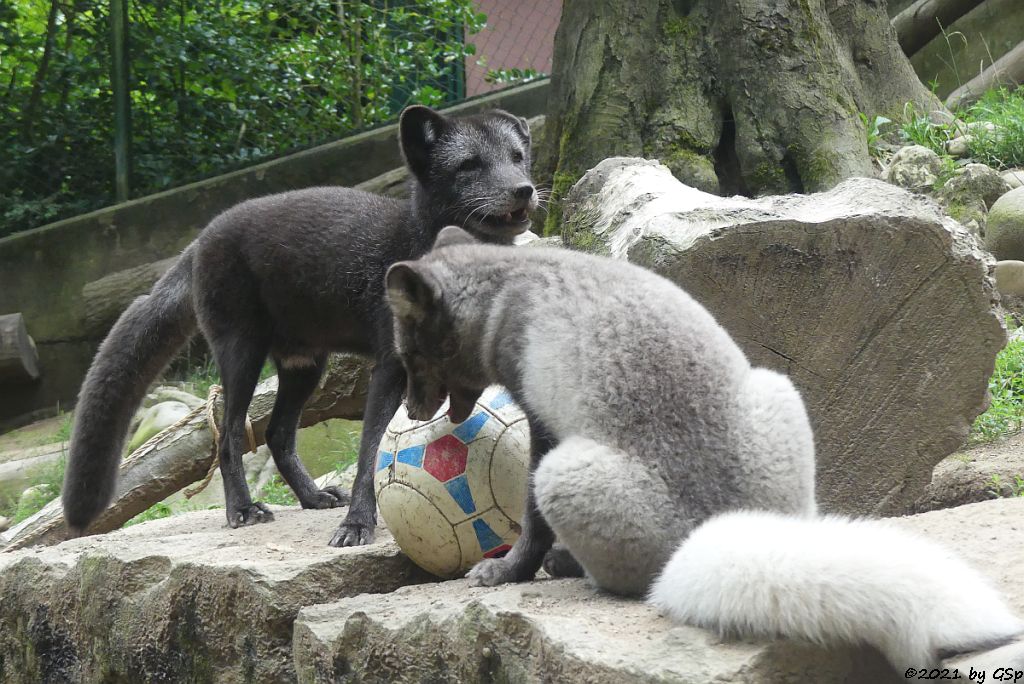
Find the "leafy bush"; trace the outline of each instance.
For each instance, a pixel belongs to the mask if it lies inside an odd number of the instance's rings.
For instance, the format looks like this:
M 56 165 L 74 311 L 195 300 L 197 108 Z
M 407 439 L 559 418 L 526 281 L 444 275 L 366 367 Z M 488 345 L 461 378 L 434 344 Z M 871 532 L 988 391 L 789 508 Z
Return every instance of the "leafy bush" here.
M 133 179 L 132 192 L 139 196 L 328 140 L 390 120 L 409 101 L 437 105 L 461 98 L 464 59 L 475 52 L 463 35 L 481 30 L 486 19 L 469 0 L 212 0 L 156 0 L 129 3 Z M 112 203 L 113 199 L 113 121 L 108 1 L 0 0 L 0 193 L 0 236 Z

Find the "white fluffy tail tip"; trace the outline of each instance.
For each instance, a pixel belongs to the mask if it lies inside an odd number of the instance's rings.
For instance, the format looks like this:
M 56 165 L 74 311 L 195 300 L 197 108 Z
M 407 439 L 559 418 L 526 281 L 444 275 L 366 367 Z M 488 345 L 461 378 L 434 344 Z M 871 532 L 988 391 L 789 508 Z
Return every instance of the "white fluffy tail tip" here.
M 1024 623 L 1012 614 L 1003 599 L 983 576 L 938 544 L 897 529 L 884 521 L 856 520 L 834 517 L 813 519 L 758 512 L 740 512 L 717 516 L 696 529 L 671 558 L 649 592 L 649 603 L 678 621 L 738 636 L 785 637 L 823 644 L 868 644 L 877 648 L 897 670 L 934 665 L 941 654 L 958 653 L 997 646 L 1024 632 Z

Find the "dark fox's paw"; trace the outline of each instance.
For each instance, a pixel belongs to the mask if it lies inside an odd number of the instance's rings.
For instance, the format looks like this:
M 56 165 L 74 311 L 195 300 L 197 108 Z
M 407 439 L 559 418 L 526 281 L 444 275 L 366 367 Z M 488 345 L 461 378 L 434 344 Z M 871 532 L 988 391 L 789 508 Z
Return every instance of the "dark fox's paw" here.
M 376 520 L 368 516 L 353 515 L 353 511 L 351 508 L 349 514 L 340 525 L 329 542 L 330 546 L 339 547 L 358 546 L 372 543 L 376 525 Z
M 235 528 L 261 523 L 270 522 L 274 520 L 274 516 L 270 509 L 264 504 L 257 501 L 252 504 L 238 508 L 228 508 L 227 513 L 228 523 L 230 527 Z
M 312 499 L 304 500 L 300 500 L 301 506 L 306 509 L 320 509 L 333 508 L 347 505 L 350 500 L 350 496 L 349 492 L 338 487 L 331 486 L 315 491 Z
M 565 546 L 560 544 L 555 544 L 546 554 L 542 566 L 546 573 L 552 577 L 580 577 L 584 576 L 584 569 Z
M 470 584 L 476 586 L 494 586 L 505 583 L 525 581 L 532 578 L 521 571 L 506 558 L 495 558 L 484 560 L 476 564 L 467 575 L 470 580 Z

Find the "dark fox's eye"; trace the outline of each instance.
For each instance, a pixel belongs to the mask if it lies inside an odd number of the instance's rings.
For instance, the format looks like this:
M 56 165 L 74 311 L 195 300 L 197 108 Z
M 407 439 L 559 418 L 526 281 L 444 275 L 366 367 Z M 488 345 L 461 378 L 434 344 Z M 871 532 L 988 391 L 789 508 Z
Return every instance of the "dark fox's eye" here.
M 458 168 L 460 172 L 476 170 L 481 167 L 481 160 L 479 156 L 473 156 L 462 161 Z
M 519 150 L 515 150 L 512 155 L 513 162 L 517 164 L 522 162 L 524 158 L 524 154 Z

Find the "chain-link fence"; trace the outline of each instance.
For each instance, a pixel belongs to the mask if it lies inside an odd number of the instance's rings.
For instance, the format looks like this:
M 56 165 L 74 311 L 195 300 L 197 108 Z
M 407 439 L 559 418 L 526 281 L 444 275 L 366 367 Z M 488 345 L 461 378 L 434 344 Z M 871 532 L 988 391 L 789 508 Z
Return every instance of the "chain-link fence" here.
M 331 140 L 389 121 L 410 101 L 442 106 L 486 90 L 535 77 L 547 70 L 561 0 L 530 0 L 526 9 L 515 3 L 457 0 L 0 0 L 0 236 L 114 203 L 125 196 L 138 197 Z M 122 159 L 122 194 L 115 191 L 115 155 Z M 478 58 L 474 43 L 477 36 L 487 39 L 489 54 Z M 512 28 L 511 47 L 499 48 Z M 542 7 L 543 20 L 522 11 L 537 12 Z M 493 11 L 496 22 L 490 25 L 486 11 Z M 524 31 L 538 36 L 525 41 Z

